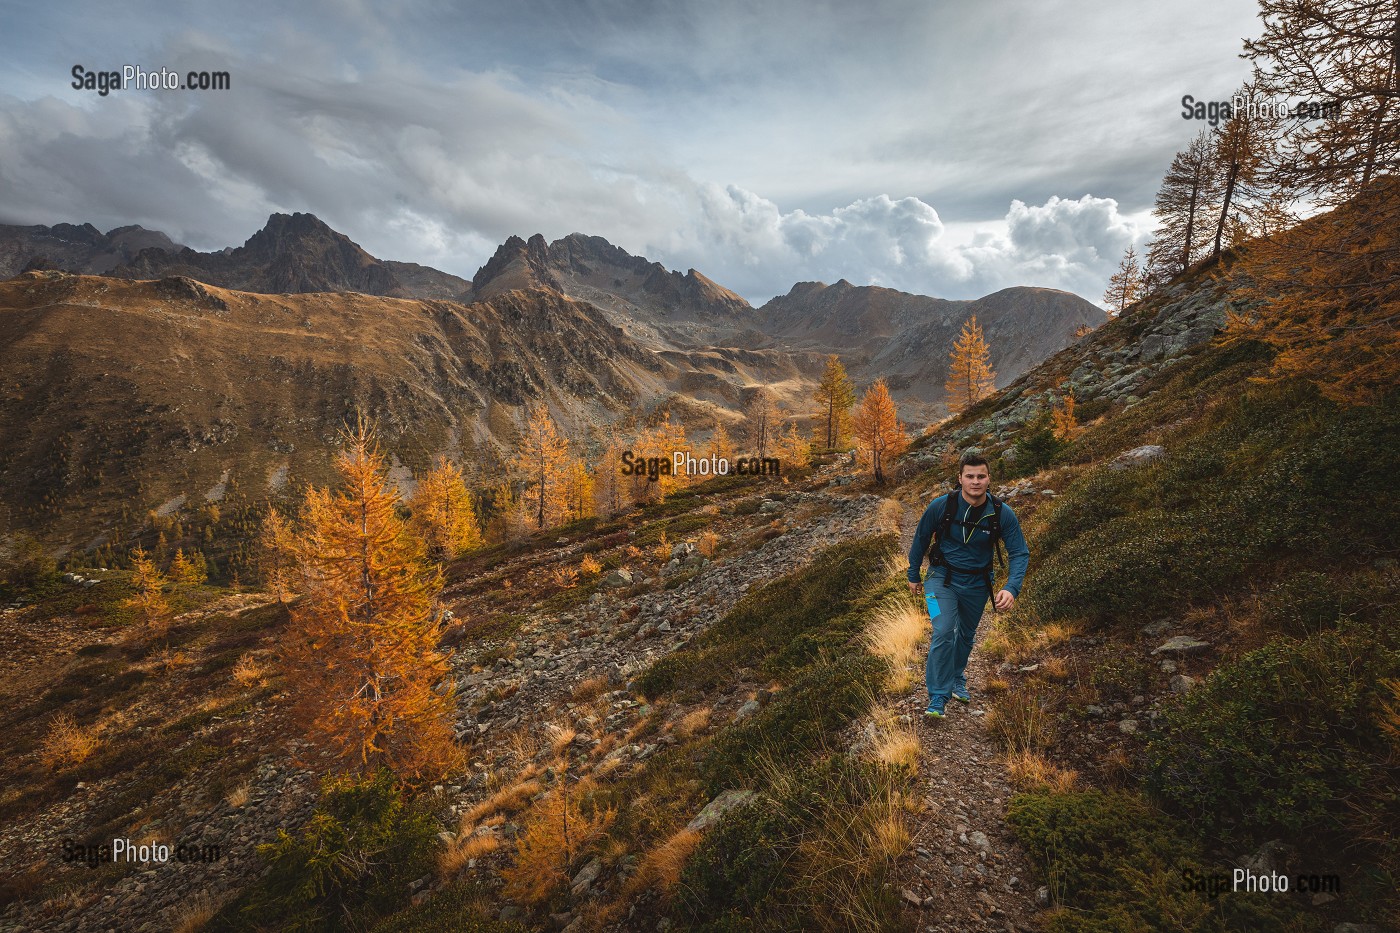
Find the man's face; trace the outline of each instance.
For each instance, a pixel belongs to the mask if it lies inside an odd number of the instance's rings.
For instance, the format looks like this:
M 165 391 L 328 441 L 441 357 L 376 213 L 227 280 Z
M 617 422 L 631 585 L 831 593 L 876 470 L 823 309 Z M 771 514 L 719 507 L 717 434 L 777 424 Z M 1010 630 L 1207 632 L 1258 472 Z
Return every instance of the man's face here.
M 989 486 L 990 480 L 988 469 L 986 465 L 975 465 L 962 468 L 960 475 L 960 481 L 963 492 L 969 497 L 975 499 L 985 494 Z

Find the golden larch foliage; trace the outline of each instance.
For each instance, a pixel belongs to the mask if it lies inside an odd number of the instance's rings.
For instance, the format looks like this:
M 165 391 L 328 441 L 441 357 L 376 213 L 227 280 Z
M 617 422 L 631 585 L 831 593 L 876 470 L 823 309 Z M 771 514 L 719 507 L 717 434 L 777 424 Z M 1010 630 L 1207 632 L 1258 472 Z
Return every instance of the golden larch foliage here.
M 640 459 L 658 458 L 669 464 L 676 452 L 691 452 L 683 425 L 671 422 L 669 411 L 660 423 L 641 432 L 633 448 L 634 455 Z M 682 474 L 661 475 L 655 483 L 644 476 L 633 476 L 632 493 L 634 501 L 641 503 L 659 502 L 676 489 L 689 484 L 691 478 Z
M 990 351 L 974 314 L 964 325 L 950 355 L 949 370 L 945 385 L 946 404 L 950 415 L 956 415 L 992 393 L 995 386 L 995 374 L 990 364 Z
M 535 527 L 539 529 L 556 524 L 561 520 L 565 510 L 563 487 L 568 454 L 568 441 L 559 432 L 551 416 L 547 405 L 540 404 L 533 407 L 523 433 L 517 457 L 524 468 L 528 487 L 523 501 L 527 505 Z
M 1071 441 L 1079 435 L 1082 429 L 1077 420 L 1075 413 L 1075 400 L 1073 390 L 1068 390 L 1061 406 L 1055 407 L 1052 413 L 1052 425 L 1053 435 L 1058 439 L 1065 442 Z
M 789 422 L 783 432 L 777 436 L 773 444 L 773 455 L 779 459 L 783 469 L 798 469 L 808 465 L 811 457 L 811 445 L 808 439 L 801 436 L 795 423 Z
M 883 484 L 886 480 L 886 471 L 891 460 L 909 446 L 909 437 L 904 425 L 898 418 L 895 406 L 884 380 L 876 381 L 865 393 L 855 415 L 853 428 L 862 459 L 870 465 L 876 482 Z
M 706 457 L 711 457 L 732 462 L 735 457 L 736 450 L 729 433 L 723 422 L 717 422 L 706 447 Z
M 565 505 L 565 521 L 574 521 L 590 517 L 596 514 L 595 499 L 595 479 L 586 462 L 581 459 L 575 459 L 568 464 L 564 472 L 563 494 Z
M 282 605 L 288 603 L 299 590 L 298 583 L 300 579 L 297 543 L 288 522 L 275 507 L 269 507 L 262 524 L 258 542 L 258 565 L 265 584 Z
M 438 571 L 427 563 L 423 545 L 397 515 L 398 495 L 388 484 L 386 467 L 370 428 L 363 422 L 345 437 L 345 446 L 335 462 L 342 481 L 338 491 L 309 488 L 302 511 L 299 555 L 305 567 L 306 593 L 291 609 L 293 635 L 285 646 L 287 680 L 297 718 L 314 744 L 330 752 L 338 766 L 352 771 L 387 766 L 409 783 L 440 778 L 460 767 L 462 755 L 453 737 L 454 690 L 446 658 L 436 650 L 441 621 L 434 599 L 442 586 Z
M 603 450 L 600 456 L 598 469 L 595 477 L 594 494 L 597 512 L 609 516 L 619 513 L 629 504 L 630 500 L 627 477 L 622 474 L 622 456 L 626 449 L 623 441 L 614 430 L 610 430 L 605 437 Z
M 1251 242 L 1244 250 L 1242 264 L 1248 283 L 1239 294 L 1254 303 L 1246 312 L 1227 312 L 1227 339 L 1260 339 L 1279 350 L 1266 381 L 1298 376 L 1312 382 L 1330 399 L 1349 404 L 1374 402 L 1400 384 L 1400 178 L 1383 178 L 1372 184 L 1343 208 L 1302 222 L 1271 237 Z
M 137 620 L 151 632 L 156 634 L 164 632 L 171 620 L 173 612 L 164 594 L 168 581 L 145 551 L 139 547 L 132 554 L 133 573 L 131 582 L 135 592 L 132 597 L 124 601 L 124 606 L 133 610 Z
M 832 353 L 827 359 L 825 369 L 813 396 L 816 412 L 816 424 L 814 430 L 814 442 L 826 449 L 843 448 L 849 443 L 851 436 L 851 409 L 855 402 L 856 392 L 838 356 Z
M 475 508 L 460 469 L 444 456 L 439 456 L 432 469 L 420 479 L 409 505 L 413 530 L 427 543 L 430 553 L 438 560 L 450 561 L 467 551 L 480 546 L 482 539 Z
M 531 807 L 519 839 L 516 863 L 500 872 L 506 882 L 505 893 L 526 903 L 538 903 L 569 881 L 574 861 L 586 847 L 600 838 L 617 816 L 613 808 L 599 809 L 591 805 L 590 797 L 595 788 L 592 779 L 585 778 L 574 785 L 565 767 L 548 795 Z

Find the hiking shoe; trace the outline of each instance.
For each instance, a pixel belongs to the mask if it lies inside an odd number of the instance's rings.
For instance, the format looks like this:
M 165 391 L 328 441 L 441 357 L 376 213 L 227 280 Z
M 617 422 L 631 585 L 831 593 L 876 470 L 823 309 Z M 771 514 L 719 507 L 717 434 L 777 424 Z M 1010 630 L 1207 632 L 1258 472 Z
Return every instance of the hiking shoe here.
M 953 698 L 964 704 L 970 704 L 970 695 L 965 687 L 960 688 L 954 688 L 952 695 Z
M 945 700 L 936 700 L 931 702 L 925 712 L 925 716 L 933 718 L 944 718 L 946 714 L 945 711 Z

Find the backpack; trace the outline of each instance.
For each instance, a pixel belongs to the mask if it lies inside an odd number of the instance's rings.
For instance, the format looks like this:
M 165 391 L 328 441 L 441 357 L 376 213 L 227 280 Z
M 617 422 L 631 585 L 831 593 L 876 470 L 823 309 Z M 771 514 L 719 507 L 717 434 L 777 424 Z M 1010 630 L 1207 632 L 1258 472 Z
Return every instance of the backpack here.
M 955 520 L 957 498 L 961 492 L 960 487 L 956 487 L 947 495 L 942 516 L 929 547 L 927 557 L 931 573 L 937 567 L 944 567 L 944 586 L 951 586 L 951 576 L 954 570 L 945 560 L 941 548 L 941 543 L 950 533 Z M 987 500 L 993 505 L 989 528 L 994 559 L 1003 570 L 1006 565 L 1004 553 L 1005 547 L 1001 540 L 1001 514 L 1003 503 L 988 491 Z M 989 561 L 986 567 L 973 571 L 956 571 L 961 573 L 980 574 L 985 579 L 989 595 L 993 597 L 993 561 Z M 956 520 L 957 524 L 964 527 L 976 527 L 987 515 L 985 508 L 977 522 L 970 523 L 964 520 Z

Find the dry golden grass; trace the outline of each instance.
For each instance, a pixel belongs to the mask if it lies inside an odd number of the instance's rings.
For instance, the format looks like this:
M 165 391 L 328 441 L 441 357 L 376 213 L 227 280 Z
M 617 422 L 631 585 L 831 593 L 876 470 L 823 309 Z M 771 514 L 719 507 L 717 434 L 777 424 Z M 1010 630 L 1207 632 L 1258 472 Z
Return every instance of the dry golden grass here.
M 921 609 L 901 598 L 889 600 L 876 610 L 864 633 L 864 638 L 869 651 L 889 663 L 892 672 L 885 687 L 888 693 L 904 693 L 913 679 L 911 666 L 918 656 L 920 645 L 927 636 L 930 629 L 929 620 Z
M 854 810 L 824 806 L 821 801 L 812 801 L 802 823 L 810 827 L 800 840 L 791 870 L 799 875 L 806 899 L 828 905 L 819 928 L 825 931 L 880 928 L 883 921 L 868 895 L 876 879 L 892 868 L 911 843 L 906 796 L 889 783 L 876 791 Z M 784 784 L 793 778 L 775 772 L 771 762 L 760 761 L 759 767 L 771 781 L 777 795 L 793 800 L 792 794 L 783 794 Z
M 462 816 L 462 825 L 476 825 L 484 819 L 495 814 L 515 811 L 521 809 L 530 798 L 542 790 L 541 782 L 531 779 L 520 781 L 502 789 L 472 808 Z
M 1034 694 L 1032 690 L 1023 687 L 1000 695 L 991 703 L 985 718 L 987 728 L 999 739 L 1010 753 L 1043 750 L 1053 743 L 1052 719 L 1046 698 Z
M 1072 638 L 1082 633 L 1084 627 L 1080 623 L 1071 621 L 1050 623 L 1037 632 L 1034 637 L 1037 647 L 1042 650 L 1049 649 L 1068 642 Z
M 571 696 L 574 703 L 583 703 L 596 698 L 605 691 L 608 685 L 608 680 L 606 676 L 600 675 L 583 680 L 574 687 Z
M 882 732 L 871 751 L 873 758 L 887 765 L 917 768 L 920 744 L 913 732 L 906 729 L 896 732 Z
M 266 684 L 266 670 L 251 653 L 245 653 L 239 657 L 232 669 L 232 675 L 234 682 L 243 687 Z
M 187 651 L 166 649 L 158 654 L 151 666 L 163 673 L 171 673 L 187 667 L 194 661 Z
M 500 848 L 501 840 L 495 833 L 469 831 L 464 828 L 438 855 L 438 872 L 440 877 L 446 878 L 450 877 L 466 866 L 470 860 L 483 856 Z
M 1010 688 L 1010 684 L 1005 678 L 989 678 L 983 686 L 983 692 L 990 696 L 995 696 L 1006 692 Z
M 1009 776 L 1013 785 L 1022 790 L 1030 790 L 1040 788 L 1047 788 L 1056 793 L 1069 793 L 1075 789 L 1077 778 L 1076 771 L 1060 768 L 1035 752 L 1029 751 L 1021 751 L 1007 756 L 1006 763 Z
M 1068 663 L 1063 657 L 1053 656 L 1041 661 L 1037 674 L 1042 679 L 1060 683 L 1065 682 L 1069 677 L 1070 672 Z
M 911 728 L 901 720 L 896 712 L 886 707 L 879 707 L 872 713 L 876 732 L 874 739 L 867 752 L 868 758 L 886 765 L 916 769 L 919 757 L 920 745 L 917 737 Z
M 503 744 L 508 754 L 517 766 L 525 766 L 532 762 L 542 746 L 543 737 L 531 730 L 522 728 L 512 732 L 503 740 Z
M 877 508 L 874 520 L 876 526 L 879 530 L 897 533 L 900 531 L 900 526 L 904 510 L 903 506 L 896 500 L 887 498 L 882 500 Z
M 687 738 L 703 732 L 709 727 L 713 710 L 709 707 L 699 707 L 688 712 L 676 723 L 674 731 L 680 737 Z
M 548 723 L 545 727 L 546 736 L 550 747 L 555 755 L 562 754 L 578 734 L 576 729 L 566 724 L 554 723 Z
M 644 855 L 638 865 L 637 871 L 629 878 L 622 890 L 623 898 L 630 898 L 645 890 L 655 890 L 664 895 L 669 894 L 678 883 L 685 864 L 704 837 L 701 833 L 683 828 L 670 836 L 658 846 Z
M 1117 748 L 1111 751 L 1100 760 L 1098 769 L 1101 779 L 1107 784 L 1117 787 L 1131 787 L 1137 784 L 1140 771 L 1131 754 L 1125 748 Z
M 506 895 L 531 904 L 542 902 L 569 880 L 571 870 L 576 859 L 589 845 L 600 838 L 616 818 L 616 810 L 611 808 L 599 810 L 589 805 L 589 797 L 595 786 L 587 777 L 573 786 L 565 773 L 549 794 L 530 808 L 517 844 L 516 862 L 502 871 Z
M 50 915 L 60 915 L 66 913 L 69 909 L 81 908 L 86 905 L 88 898 L 84 893 L 81 885 L 65 885 L 43 900 L 43 911 Z
M 244 781 L 228 793 L 225 798 L 226 803 L 233 808 L 240 808 L 247 804 L 251 798 L 251 781 Z
M 52 722 L 39 750 L 41 761 L 53 768 L 60 768 L 79 763 L 91 756 L 100 747 L 100 734 L 97 728 L 79 726 L 71 714 L 65 712 L 57 715 Z
M 201 891 L 193 897 L 183 900 L 174 913 L 171 928 L 175 933 L 196 933 L 205 927 L 218 911 L 221 905 L 220 900 L 211 896 L 206 892 Z

